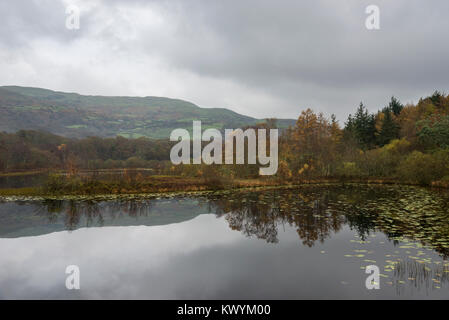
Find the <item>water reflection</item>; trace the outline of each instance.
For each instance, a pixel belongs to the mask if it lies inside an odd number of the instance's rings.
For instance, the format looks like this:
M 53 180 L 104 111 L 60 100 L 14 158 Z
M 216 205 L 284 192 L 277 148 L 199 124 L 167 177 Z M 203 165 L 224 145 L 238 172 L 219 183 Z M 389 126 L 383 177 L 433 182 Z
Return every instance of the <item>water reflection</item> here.
M 403 295 L 407 287 L 408 286 L 412 286 L 419 291 L 424 291 L 428 293 L 434 288 L 440 289 L 443 285 L 447 286 L 449 283 L 449 265 L 441 262 L 434 264 L 428 264 L 420 263 L 412 259 L 408 259 L 404 260 L 398 261 L 391 280 L 386 283 L 393 286 L 394 286 L 397 295 Z
M 302 191 L 302 193 L 297 191 L 273 190 L 269 192 L 232 194 L 229 198 L 220 196 L 217 200 L 212 197 L 207 200 L 218 216 L 224 215 L 231 229 L 240 231 L 248 236 L 255 236 L 260 239 L 264 239 L 270 243 L 278 243 L 278 229 L 287 224 L 295 227 L 299 237 L 304 245 L 312 247 L 316 241 L 322 242 L 334 233 L 339 231 L 345 222 L 345 218 L 338 212 L 329 208 L 329 191 L 325 190 L 318 194 Z
M 294 226 L 303 245 L 311 247 L 317 242 L 322 243 L 337 233 L 346 225 L 357 232 L 362 240 L 366 239 L 372 232 L 382 231 L 392 242 L 405 237 L 420 241 L 426 245 L 430 245 L 445 257 L 449 255 L 449 197 L 447 193 L 440 193 L 426 189 L 411 187 L 364 187 L 348 185 L 344 186 L 309 186 L 299 189 L 274 189 L 256 192 L 231 192 L 215 193 L 192 198 L 142 199 L 137 198 L 130 200 L 118 199 L 114 201 L 82 200 L 45 200 L 41 202 L 32 201 L 0 204 L 0 211 L 3 225 L 14 224 L 12 220 L 21 219 L 24 225 L 39 222 L 46 225 L 59 222 L 63 218 L 65 230 L 75 230 L 81 227 L 97 227 L 111 225 L 126 225 L 131 217 L 146 223 L 145 218 L 162 215 L 173 217 L 166 212 L 175 213 L 177 219 L 164 221 L 163 224 L 184 221 L 185 212 L 190 212 L 191 217 L 206 213 L 214 213 L 218 217 L 224 217 L 231 229 L 241 232 L 249 237 L 253 236 L 271 243 L 278 243 L 278 231 L 286 225 Z M 0 227 L 0 237 L 5 235 Z
M 168 200 L 151 200 L 145 199 L 123 200 L 118 199 L 114 201 L 103 201 L 85 200 L 81 201 L 67 200 L 21 201 L 0 203 L 0 238 L 10 238 L 40 235 L 63 230 L 72 231 L 82 228 L 114 226 L 161 225 L 173 223 L 178 223 L 189 220 L 197 216 L 208 212 L 199 208 L 197 199 Z
M 129 261 L 144 259 L 141 270 L 128 263 L 118 278 L 130 278 L 134 286 L 141 286 L 139 274 L 153 281 L 153 289 L 141 292 L 145 297 L 196 298 L 203 296 L 205 288 L 187 279 L 195 278 L 199 283 L 206 274 L 207 282 L 213 289 L 205 298 L 341 297 L 343 291 L 350 297 L 360 298 L 367 294 L 364 288 L 364 268 L 371 264 L 380 265 L 383 280 L 382 285 L 390 288 L 373 297 L 421 296 L 448 297 L 449 277 L 449 210 L 447 193 L 412 187 L 360 186 L 354 185 L 330 186 L 311 186 L 295 189 L 272 189 L 260 191 L 223 192 L 191 197 L 176 197 L 157 199 L 122 199 L 103 201 L 88 199 L 82 201 L 68 200 L 25 201 L 0 203 L 0 238 L 19 238 L 30 247 L 29 236 L 43 235 L 36 242 L 51 240 L 44 236 L 59 231 L 69 231 L 68 236 L 60 232 L 50 238 L 55 239 L 41 247 L 53 246 L 54 255 L 60 254 L 54 242 L 96 243 L 96 251 L 89 253 L 77 248 L 75 256 L 81 261 L 102 258 L 111 259 L 121 266 L 124 258 L 115 251 L 127 252 Z M 4 242 L 13 253 L 31 249 L 16 242 Z M 265 297 L 258 290 L 262 285 L 271 286 Z M 2 267 L 9 267 L 15 263 L 4 259 Z M 167 291 L 166 295 L 154 290 L 154 282 L 158 284 L 158 289 Z M 99 284 L 103 297 L 108 290 Z M 129 226 L 133 228 L 105 228 L 111 226 Z M 9 252 L 0 250 L 1 255 L 7 257 Z M 276 284 L 266 277 L 276 279 Z M 244 284 L 246 290 L 238 289 Z M 294 283 L 303 285 L 295 288 Z
M 449 255 L 449 197 L 447 193 L 440 193 L 423 188 L 409 187 L 374 187 L 342 186 L 314 187 L 308 187 L 297 190 L 274 190 L 267 192 L 229 194 L 209 197 L 206 201 L 210 207 L 215 209 L 216 215 L 224 215 L 230 226 L 233 230 L 238 230 L 249 236 L 254 236 L 276 244 L 278 228 L 286 224 L 294 226 L 303 244 L 312 247 L 316 241 L 323 242 L 342 229 L 343 225 L 349 225 L 351 229 L 356 231 L 362 240 L 366 239 L 372 232 L 381 231 L 392 241 L 405 237 L 418 240 L 424 244 L 431 246 L 445 257 Z
M 47 215 L 50 223 L 56 222 L 61 215 L 64 217 L 64 223 L 66 230 L 74 230 L 80 227 L 81 218 L 84 217 L 85 223 L 82 227 L 99 226 L 104 226 L 105 220 L 103 216 L 105 214 L 109 215 L 110 220 L 115 220 L 126 215 L 130 217 L 148 217 L 151 211 L 152 205 L 151 201 L 147 200 L 122 200 L 111 202 L 81 201 L 69 200 L 71 201 L 57 200 L 45 200 L 39 204 L 35 214 L 40 215 Z

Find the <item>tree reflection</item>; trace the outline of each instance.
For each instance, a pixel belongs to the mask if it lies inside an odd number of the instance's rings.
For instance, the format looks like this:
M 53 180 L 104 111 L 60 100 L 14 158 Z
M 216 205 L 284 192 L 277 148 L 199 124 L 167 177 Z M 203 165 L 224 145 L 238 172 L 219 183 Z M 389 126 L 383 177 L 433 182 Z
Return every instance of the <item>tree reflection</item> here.
M 317 241 L 321 243 L 339 231 L 346 225 L 357 233 L 363 241 L 373 232 L 383 232 L 393 242 L 400 243 L 402 238 L 412 239 L 431 247 L 445 257 L 449 257 L 449 197 L 447 193 L 440 193 L 421 188 L 385 186 L 378 187 L 350 185 L 318 185 L 291 189 L 269 189 L 261 191 L 219 192 L 199 197 L 183 197 L 165 200 L 173 204 L 181 200 L 195 200 L 219 217 L 223 216 L 231 229 L 239 231 L 248 237 L 255 237 L 271 243 L 279 242 L 279 229 L 286 226 L 294 227 L 302 243 L 312 248 Z M 65 229 L 70 230 L 87 226 L 103 226 L 106 214 L 108 220 L 130 217 L 149 216 L 157 200 L 135 198 L 127 200 L 101 201 L 47 200 L 39 204 L 40 210 L 46 214 L 50 223 L 57 223 L 63 214 Z M 179 217 L 190 210 L 199 212 L 191 202 L 181 202 L 173 209 Z M 164 216 L 165 210 L 155 213 Z
M 241 232 L 249 237 L 254 236 L 272 243 L 278 242 L 278 228 L 283 225 L 294 226 L 303 244 L 312 247 L 316 241 L 323 242 L 339 231 L 346 223 L 363 241 L 373 232 L 382 231 L 393 243 L 403 237 L 419 241 L 425 245 L 430 245 L 444 257 L 449 257 L 449 210 L 447 193 L 441 194 L 426 189 L 410 187 L 377 187 L 337 186 L 311 186 L 295 189 L 275 189 L 256 192 L 241 192 L 212 195 L 205 200 L 210 209 L 220 216 L 224 215 L 230 227 Z
M 103 226 L 105 221 L 104 217 L 105 213 L 109 216 L 110 220 L 114 220 L 125 215 L 132 217 L 144 216 L 148 216 L 151 210 L 152 204 L 150 200 L 123 200 L 107 202 L 99 202 L 91 200 L 80 201 L 72 200 L 43 200 L 38 207 L 38 213 L 42 213 L 46 214 L 50 223 L 55 223 L 63 215 L 65 229 L 71 231 L 81 227 L 99 226 Z
M 289 225 L 295 227 L 299 237 L 305 245 L 310 247 L 314 245 L 315 241 L 323 242 L 324 240 L 340 230 L 345 221 L 343 217 L 335 211 L 328 210 L 329 194 L 327 193 L 305 195 L 300 193 L 292 192 L 285 192 L 285 190 L 270 190 L 272 191 L 255 193 L 254 192 L 233 194 L 232 199 L 220 196 L 216 198 L 209 198 L 209 204 L 219 216 L 224 215 L 229 224 L 232 229 L 240 231 L 248 237 L 255 236 L 260 239 L 264 239 L 270 243 L 274 243 L 278 242 L 278 228 L 282 225 Z

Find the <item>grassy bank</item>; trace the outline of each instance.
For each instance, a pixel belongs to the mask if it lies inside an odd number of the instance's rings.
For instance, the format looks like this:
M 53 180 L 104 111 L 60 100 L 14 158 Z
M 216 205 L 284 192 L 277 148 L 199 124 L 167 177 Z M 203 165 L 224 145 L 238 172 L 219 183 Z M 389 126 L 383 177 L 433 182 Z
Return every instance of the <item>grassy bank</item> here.
M 250 179 L 241 179 L 229 181 L 221 181 L 215 180 L 211 181 L 206 179 L 175 176 L 151 176 L 143 178 L 127 178 L 109 179 L 103 180 L 90 177 L 67 177 L 59 175 L 48 176 L 49 178 L 46 183 L 39 187 L 16 188 L 0 189 L 0 196 L 55 196 L 72 195 L 121 194 L 134 194 L 153 193 L 207 191 L 218 190 L 252 187 L 277 186 L 282 184 L 274 180 Z
M 320 178 L 284 181 L 274 178 L 236 179 L 215 178 L 211 179 L 176 176 L 155 176 L 127 175 L 111 178 L 102 178 L 94 176 L 76 176 L 56 175 L 54 174 L 49 176 L 43 186 L 20 188 L 0 189 L 0 196 L 52 196 L 85 195 L 107 195 L 144 194 L 178 192 L 188 192 L 238 189 L 243 188 L 287 186 L 310 184 L 337 183 L 396 184 L 417 185 L 414 183 L 406 183 L 391 179 L 361 178 Z M 435 182 L 430 186 L 441 188 L 449 188 L 448 183 Z

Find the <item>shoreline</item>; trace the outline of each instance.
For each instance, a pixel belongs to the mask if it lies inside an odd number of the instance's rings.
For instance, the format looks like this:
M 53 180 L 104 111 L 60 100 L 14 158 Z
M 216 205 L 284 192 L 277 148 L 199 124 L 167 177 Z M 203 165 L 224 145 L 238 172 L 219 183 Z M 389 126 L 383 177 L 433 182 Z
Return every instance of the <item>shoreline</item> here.
M 0 202 L 21 201 L 46 200 L 91 200 L 102 201 L 122 199 L 124 200 L 141 199 L 169 198 L 181 196 L 194 196 L 208 194 L 216 194 L 232 192 L 257 190 L 280 189 L 291 189 L 316 185 L 339 185 L 343 186 L 348 185 L 387 185 L 418 187 L 445 190 L 449 189 L 447 185 L 441 186 L 435 183 L 429 186 L 425 186 L 414 183 L 405 183 L 392 180 L 383 179 L 350 179 L 346 180 L 332 179 L 321 179 L 305 180 L 285 183 L 273 180 L 245 179 L 233 181 L 233 185 L 219 188 L 216 187 L 212 188 L 208 187 L 203 183 L 191 184 L 186 188 L 182 189 L 172 188 L 161 188 L 150 191 L 146 191 L 135 189 L 124 189 L 117 192 L 104 193 L 99 190 L 92 190 L 88 193 L 77 192 L 53 193 L 44 192 L 42 187 L 0 189 Z M 192 181 L 188 178 L 179 180 L 187 183 Z

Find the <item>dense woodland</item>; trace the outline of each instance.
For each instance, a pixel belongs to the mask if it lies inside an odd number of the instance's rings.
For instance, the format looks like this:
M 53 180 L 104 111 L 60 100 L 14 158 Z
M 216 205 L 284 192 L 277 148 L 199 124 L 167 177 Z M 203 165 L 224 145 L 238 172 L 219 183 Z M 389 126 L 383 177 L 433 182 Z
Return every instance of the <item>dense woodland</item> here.
M 51 168 L 56 169 L 68 169 L 72 168 L 85 169 L 143 168 L 155 167 L 164 160 L 169 161 L 170 148 L 174 144 L 165 140 L 153 140 L 145 138 L 129 139 L 119 136 L 115 138 L 104 138 L 90 137 L 82 139 L 76 139 L 66 138 L 45 132 L 21 130 L 14 134 L 0 133 L 0 171 L 10 171 Z
M 302 112 L 297 121 L 296 126 L 290 129 L 282 138 L 282 158 L 278 174 L 287 179 L 306 177 L 354 177 L 389 178 L 399 181 L 426 184 L 439 180 L 449 181 L 449 96 L 436 92 L 431 96 L 420 100 L 416 105 L 403 105 L 393 96 L 389 103 L 375 114 L 370 114 L 362 102 L 354 114 L 349 116 L 342 129 L 333 116 L 329 119 L 320 114 L 316 114 L 310 109 Z
M 410 183 L 429 184 L 438 181 L 445 186 L 449 181 L 449 96 L 437 91 L 429 97 L 423 98 L 415 105 L 404 105 L 394 97 L 376 113 L 370 113 L 362 102 L 341 126 L 333 115 L 329 118 L 320 113 L 316 113 L 309 109 L 302 111 L 294 126 L 281 132 L 279 151 L 279 167 L 276 177 L 266 178 L 290 182 L 327 178 L 350 179 L 375 179 L 397 181 Z M 214 178 L 223 180 L 237 178 L 258 178 L 258 165 L 189 165 L 173 166 L 169 160 L 170 149 L 174 143 L 167 140 L 154 140 L 146 138 L 128 139 L 122 137 L 110 138 L 89 137 L 82 139 L 70 139 L 43 132 L 22 130 L 16 133 L 0 133 L 0 171 L 7 172 L 37 169 L 60 169 L 72 171 L 76 169 L 151 168 L 157 174 L 168 174 L 181 176 Z M 255 127 L 275 127 L 275 121 L 268 121 Z

